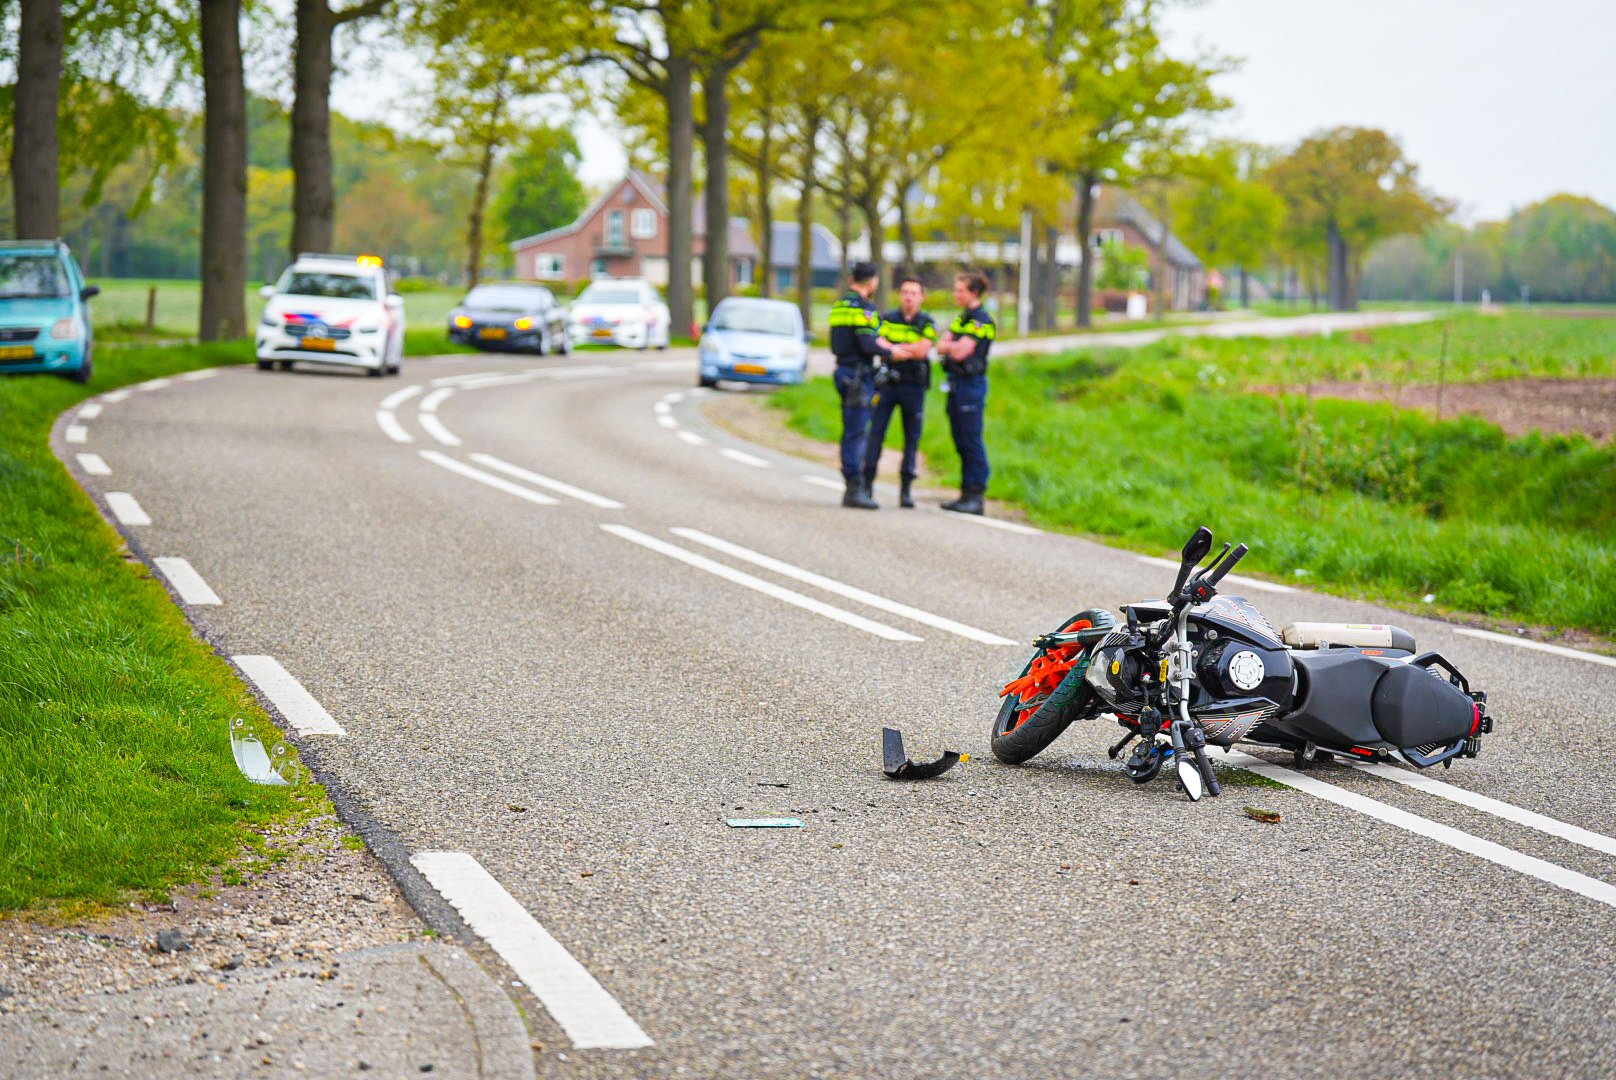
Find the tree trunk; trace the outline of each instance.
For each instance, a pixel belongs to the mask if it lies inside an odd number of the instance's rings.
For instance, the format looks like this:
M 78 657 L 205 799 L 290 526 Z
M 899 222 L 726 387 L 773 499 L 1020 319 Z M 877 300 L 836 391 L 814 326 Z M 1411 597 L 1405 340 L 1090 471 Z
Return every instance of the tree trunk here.
M 247 113 L 239 23 L 241 0 L 200 0 L 200 25 L 205 101 L 201 256 L 202 288 L 199 338 L 204 341 L 241 338 L 247 335 L 245 304 L 247 211 Z
M 851 223 L 852 205 L 850 200 L 844 196 L 838 202 L 838 223 L 839 233 L 838 238 L 841 249 L 842 277 L 846 278 L 850 267 L 848 251 L 851 243 Z
M 333 73 L 332 38 L 336 23 L 325 0 L 296 0 L 296 38 L 294 50 L 294 95 L 290 131 L 290 162 L 294 172 L 292 257 L 301 252 L 330 252 L 334 228 L 333 159 L 331 150 L 329 97 Z
M 796 268 L 799 309 L 804 328 L 812 328 L 813 270 L 812 204 L 816 188 L 817 162 L 816 146 L 820 127 L 820 120 L 815 116 L 806 126 L 806 139 L 803 149 L 803 164 L 802 187 L 797 212 L 799 241 Z
M 1084 173 L 1079 176 L 1077 228 L 1077 237 L 1080 261 L 1078 271 L 1076 325 L 1081 328 L 1092 325 L 1093 290 L 1093 249 L 1090 241 L 1095 207 L 1095 176 L 1091 173 Z
M 1039 307 L 1043 310 L 1043 328 L 1052 330 L 1056 327 L 1057 319 L 1059 289 L 1058 244 L 1058 228 L 1050 223 L 1045 228 L 1044 254 L 1045 258 L 1045 273 L 1043 293 Z
M 1240 286 L 1239 289 L 1240 303 L 1241 309 L 1249 309 L 1249 273 L 1243 266 L 1238 269 Z
M 1331 310 L 1347 310 L 1347 245 L 1341 235 L 1336 224 L 1333 220 L 1328 226 L 1327 273 L 1327 287 L 1328 304 Z
M 692 61 L 684 54 L 671 54 L 666 62 L 667 77 L 665 95 L 667 114 L 669 155 L 667 178 L 668 206 L 668 277 L 667 298 L 674 329 L 681 334 L 688 333 L 694 322 L 691 272 L 692 254 L 694 116 L 692 102 Z
M 707 310 L 709 315 L 727 294 L 730 280 L 729 253 L 728 127 L 729 117 L 727 86 L 730 69 L 726 63 L 716 63 L 704 76 L 706 115 L 703 127 L 703 143 L 707 172 L 704 196 L 706 215 L 706 233 L 704 245 L 704 280 Z
M 900 234 L 904 252 L 904 264 L 902 269 L 905 273 L 914 274 L 918 271 L 915 252 L 916 240 L 912 221 L 909 211 L 907 193 L 911 185 L 905 184 L 900 187 L 897 205 L 899 220 Z
M 20 16 L 11 157 L 15 236 L 20 239 L 56 239 L 60 233 L 60 200 L 58 119 L 64 40 L 60 0 L 22 0 Z
M 879 204 L 877 198 L 867 198 L 860 203 L 860 210 L 865 219 L 870 238 L 870 261 L 875 266 L 877 286 L 870 300 L 879 308 L 883 308 L 887 291 L 886 270 L 881 232 Z
M 773 116 L 772 103 L 766 95 L 761 114 L 762 128 L 757 174 L 759 186 L 760 260 L 761 265 L 757 279 L 760 295 L 766 298 L 772 297 L 774 289 L 773 272 L 773 238 L 772 233 L 773 217 L 769 190 L 772 179 L 772 138 Z
M 479 162 L 473 202 L 468 218 L 467 244 L 468 250 L 466 269 L 468 288 L 477 286 L 480 279 L 481 261 L 483 253 L 484 223 L 490 181 L 495 159 L 497 122 L 500 106 L 496 106 L 496 112 L 490 120 L 490 126 Z

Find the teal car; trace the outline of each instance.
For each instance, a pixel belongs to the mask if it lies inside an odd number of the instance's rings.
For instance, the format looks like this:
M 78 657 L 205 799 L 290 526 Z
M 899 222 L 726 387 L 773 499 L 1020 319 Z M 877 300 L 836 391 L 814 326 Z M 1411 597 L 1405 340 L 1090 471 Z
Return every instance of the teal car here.
M 0 372 L 39 372 L 59 374 L 81 383 L 88 382 L 92 372 L 92 329 L 87 301 L 100 292 L 97 286 L 87 285 L 75 259 L 62 241 L 0 241 Z

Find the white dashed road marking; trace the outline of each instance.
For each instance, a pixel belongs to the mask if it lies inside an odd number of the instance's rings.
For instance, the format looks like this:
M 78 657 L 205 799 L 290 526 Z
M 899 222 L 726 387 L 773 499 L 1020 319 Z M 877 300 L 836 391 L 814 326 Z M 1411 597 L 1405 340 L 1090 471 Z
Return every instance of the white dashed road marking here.
M 160 389 L 170 385 L 171 380 L 167 378 L 159 378 L 138 385 L 137 389 L 144 391 L 152 391 Z
M 679 427 L 678 422 L 671 416 L 663 415 L 656 417 L 656 421 L 662 428 L 673 430 Z
M 446 446 L 457 447 L 462 445 L 462 441 L 445 427 L 434 413 L 425 412 L 418 414 L 418 420 L 422 428 L 437 441 Z
M 1278 593 L 1294 593 L 1298 591 L 1293 587 L 1229 573 L 1223 580 L 1235 585 L 1254 590 Z M 1179 562 L 1163 558 L 1147 556 L 1137 556 L 1139 560 L 1148 564 L 1177 570 L 1181 566 Z
M 455 393 L 456 387 L 451 386 L 437 389 L 426 395 L 419 404 L 420 411 L 427 413 L 434 413 L 442 402 Z
M 91 402 L 82 406 L 78 411 L 76 418 L 80 420 L 89 420 L 94 419 L 100 416 L 104 408 L 103 404 L 96 402 Z
M 723 448 L 719 452 L 727 458 L 752 467 L 763 468 L 771 468 L 771 463 L 767 460 L 733 448 Z
M 157 557 L 152 561 L 177 592 L 183 602 L 193 605 L 220 605 L 222 600 L 185 558 L 178 557 Z
M 152 524 L 152 520 L 131 494 L 123 492 L 108 492 L 105 496 L 109 508 L 120 523 L 131 526 L 143 526 Z
M 843 491 L 845 487 L 844 483 L 824 477 L 813 475 L 806 475 L 801 478 L 806 483 L 838 492 Z
M 653 407 L 653 411 L 657 414 L 662 415 L 666 415 L 671 413 L 672 407 L 670 403 L 664 400 L 656 403 Z
M 402 426 L 392 411 L 380 409 L 374 414 L 378 425 L 389 438 L 398 443 L 411 443 L 415 440 Z
M 1571 648 L 1544 643 L 1493 632 L 1465 627 L 1454 627 L 1453 632 L 1460 635 L 1507 644 L 1518 647 L 1591 662 L 1602 665 L 1616 667 L 1616 657 L 1605 656 Z
M 1219 759 L 1326 801 L 1583 896 L 1616 908 L 1616 887 L 1580 873 L 1321 781 L 1305 774 L 1241 753 L 1233 753 Z
M 422 387 L 417 384 L 404 387 L 390 394 L 381 401 L 378 407 L 385 410 L 393 410 L 417 394 L 421 392 Z
M 66 427 L 64 435 L 67 443 L 74 444 L 82 444 L 87 441 L 88 433 L 88 427 L 82 424 L 71 424 Z
M 439 452 L 430 450 L 421 450 L 421 457 L 445 469 L 535 504 L 543 506 L 556 506 L 559 500 L 510 482 L 499 477 L 475 468 Z
M 606 989 L 468 853 L 438 851 L 416 853 L 410 861 L 459 913 L 470 928 L 491 945 L 536 996 L 577 1049 L 634 1049 L 652 1046 L 653 1042 Z
M 472 460 L 513 477 L 603 509 L 623 509 L 622 503 L 540 474 L 535 473 L 484 453 L 472 453 Z
M 238 655 L 231 658 L 238 668 L 276 707 L 295 730 L 303 736 L 318 735 L 346 736 L 346 732 L 297 680 L 274 657 L 262 655 Z
M 790 578 L 868 606 L 984 644 L 1012 646 L 1021 643 L 871 593 L 707 534 L 695 529 L 678 527 L 669 530 L 674 534 Z
M 681 430 L 676 433 L 680 439 L 691 445 L 706 445 L 708 440 L 699 434 L 689 431 Z
M 192 371 L 179 377 L 187 381 L 197 381 L 217 376 L 219 373 L 218 369 L 202 369 L 204 370 Z
M 106 476 L 112 475 L 110 468 L 100 455 L 92 453 L 80 453 L 75 456 L 81 468 L 89 475 Z
M 116 403 L 121 402 L 127 399 L 132 395 L 132 391 L 124 389 L 107 393 L 102 396 L 102 401 L 110 403 Z
M 717 576 L 787 603 L 889 640 L 919 642 L 920 638 L 777 585 L 627 527 L 613 524 L 602 524 L 602 530 Z

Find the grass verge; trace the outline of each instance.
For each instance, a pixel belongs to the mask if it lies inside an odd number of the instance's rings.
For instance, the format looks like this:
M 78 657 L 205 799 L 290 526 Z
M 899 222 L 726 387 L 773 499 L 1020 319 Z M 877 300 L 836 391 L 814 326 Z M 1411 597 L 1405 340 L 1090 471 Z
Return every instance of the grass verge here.
M 251 361 L 250 342 L 220 345 L 128 348 L 98 353 L 95 378 L 87 388 L 47 375 L 0 377 L 0 779 L 0 911 L 64 902 L 112 903 L 130 891 L 158 896 L 177 883 L 192 881 L 260 839 L 253 829 L 287 813 L 325 805 L 322 791 L 313 785 L 295 792 L 251 784 L 234 766 L 226 726 L 232 716 L 248 716 L 269 743 L 279 736 L 228 665 L 203 644 L 147 568 L 125 555 L 122 542 L 49 450 L 49 427 L 61 412 L 87 396 L 126 384 L 204 367 Z
M 1527 316 L 1456 317 L 1446 322 L 1325 338 L 1266 340 L 1171 339 L 1137 350 L 1094 350 L 1004 361 L 996 369 L 988 404 L 987 430 L 995 496 L 1021 505 L 1034 522 L 1159 552 L 1173 550 L 1198 523 L 1252 546 L 1242 570 L 1414 607 L 1431 594 L 1438 608 L 1616 635 L 1616 448 L 1573 435 L 1508 438 L 1495 426 L 1474 418 L 1440 420 L 1385 404 L 1249 392 L 1254 385 L 1358 380 L 1423 381 L 1443 370 L 1450 381 L 1532 375 L 1574 377 L 1616 374 L 1616 326 L 1609 320 Z M 818 439 L 838 437 L 838 402 L 826 379 L 771 396 L 795 430 Z M 940 395 L 932 394 L 922 447 L 940 482 L 957 482 L 957 466 Z

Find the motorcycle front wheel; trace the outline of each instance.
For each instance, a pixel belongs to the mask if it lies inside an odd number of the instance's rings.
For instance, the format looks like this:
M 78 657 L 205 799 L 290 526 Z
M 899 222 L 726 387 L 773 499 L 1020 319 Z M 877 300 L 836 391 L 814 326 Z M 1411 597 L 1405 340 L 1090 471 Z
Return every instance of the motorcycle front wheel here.
M 1076 645 L 1050 650 L 1038 650 L 1025 662 L 1019 677 L 1008 684 L 990 734 L 990 748 L 995 757 L 1006 764 L 1019 765 L 1046 749 L 1066 728 L 1089 713 L 1095 697 L 1079 675 L 1070 678 L 1085 650 Z M 1061 633 L 1097 625 L 1109 626 L 1114 623 L 1108 611 L 1090 609 L 1076 614 L 1062 626 Z

